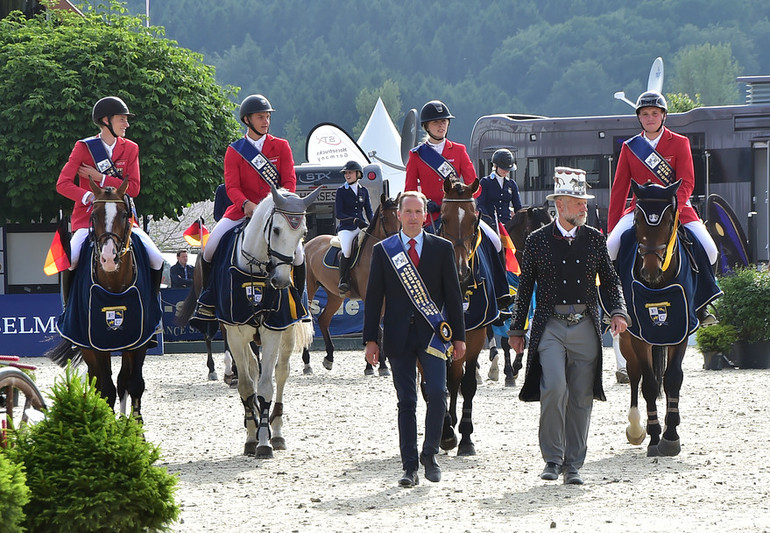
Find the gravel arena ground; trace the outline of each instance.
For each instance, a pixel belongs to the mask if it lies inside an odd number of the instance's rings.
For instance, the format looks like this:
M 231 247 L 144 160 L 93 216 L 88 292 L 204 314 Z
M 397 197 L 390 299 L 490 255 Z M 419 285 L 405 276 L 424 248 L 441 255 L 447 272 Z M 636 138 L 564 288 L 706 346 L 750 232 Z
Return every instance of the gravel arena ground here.
M 464 532 L 514 531 L 529 532 L 647 531 L 740 532 L 770 531 L 770 395 L 768 370 L 702 370 L 703 358 L 695 348 L 688 349 L 680 405 L 682 454 L 673 458 L 647 458 L 644 446 L 629 446 L 624 435 L 629 399 L 628 385 L 615 384 L 613 350 L 604 348 L 604 380 L 608 401 L 594 404 L 587 462 L 582 471 L 585 486 L 570 486 L 538 479 L 543 466 L 537 443 L 538 404 L 520 403 L 517 390 L 486 379 L 489 364 L 486 349 L 481 355 L 484 380 L 477 393 L 474 408 L 476 457 L 439 456 L 444 479 L 434 485 L 420 476 L 420 485 L 410 490 L 396 485 L 401 473 L 398 446 L 395 391 L 390 377 L 364 376 L 362 351 L 337 352 L 331 372 L 321 367 L 321 353 L 313 353 L 315 375 L 303 376 L 300 356 L 295 354 L 285 397 L 284 435 L 289 448 L 268 461 L 241 456 L 245 436 L 242 407 L 236 390 L 224 385 L 222 354 L 216 356 L 219 381 L 206 381 L 205 354 L 179 354 L 148 357 L 145 366 L 146 390 L 142 404 L 147 438 L 163 450 L 163 465 L 180 477 L 176 498 L 183 512 L 171 529 L 178 532 L 441 531 Z M 37 382 L 45 394 L 62 371 L 47 360 L 37 358 L 24 361 L 38 365 Z M 422 432 L 424 404 L 418 408 L 418 426 Z M 114 374 L 120 361 L 113 359 Z

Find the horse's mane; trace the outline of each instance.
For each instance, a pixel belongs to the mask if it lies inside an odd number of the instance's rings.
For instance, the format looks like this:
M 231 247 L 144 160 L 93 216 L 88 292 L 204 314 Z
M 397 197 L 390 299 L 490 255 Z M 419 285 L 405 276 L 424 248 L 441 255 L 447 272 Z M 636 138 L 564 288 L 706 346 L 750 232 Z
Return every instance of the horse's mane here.
M 366 229 L 366 234 L 370 233 L 376 229 L 376 224 L 382 209 L 382 205 L 378 205 L 378 206 L 374 212 L 372 218 L 369 222 L 369 224 Z

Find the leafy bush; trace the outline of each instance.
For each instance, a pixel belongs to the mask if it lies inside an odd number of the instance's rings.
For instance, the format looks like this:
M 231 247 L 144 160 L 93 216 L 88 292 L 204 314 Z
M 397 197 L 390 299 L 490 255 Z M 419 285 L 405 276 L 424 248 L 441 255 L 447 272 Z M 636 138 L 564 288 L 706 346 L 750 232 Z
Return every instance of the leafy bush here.
M 6 455 L 4 449 L 0 448 L 0 518 L 0 533 L 14 533 L 23 531 L 22 525 L 25 517 L 23 507 L 29 500 L 29 490 L 25 483 L 26 479 L 22 466 L 11 461 Z
M 84 385 L 74 371 L 68 368 L 64 380 L 56 382 L 52 391 L 53 404 L 48 410 L 45 420 L 18 434 L 9 453 L 25 465 L 31 498 L 24 510 L 27 517 L 26 526 L 30 531 L 87 532 L 97 531 L 128 532 L 167 530 L 168 524 L 178 517 L 179 509 L 173 498 L 177 479 L 163 468 L 152 465 L 160 458 L 159 448 L 146 441 L 141 427 L 133 418 L 117 417 L 96 390 L 93 381 Z
M 737 331 L 735 327 L 731 325 L 723 323 L 719 323 L 711 326 L 699 328 L 696 333 L 696 340 L 698 347 L 702 353 L 715 352 L 725 354 L 729 353 L 733 344 L 738 340 Z
M 770 273 L 766 270 L 762 271 L 752 267 L 736 270 L 733 274 L 720 278 L 720 287 L 724 291 L 724 295 L 716 301 L 715 307 L 721 323 L 735 327 L 738 341 L 755 342 L 770 340 Z

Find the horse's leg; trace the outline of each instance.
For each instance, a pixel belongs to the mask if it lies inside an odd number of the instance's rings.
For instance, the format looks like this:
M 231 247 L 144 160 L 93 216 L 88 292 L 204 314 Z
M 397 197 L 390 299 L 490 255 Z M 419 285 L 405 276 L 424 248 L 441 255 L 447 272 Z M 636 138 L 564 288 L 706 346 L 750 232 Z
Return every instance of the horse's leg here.
M 669 347 L 667 364 L 663 383 L 667 401 L 667 406 L 665 418 L 665 430 L 657 447 L 659 454 L 665 456 L 677 456 L 681 450 L 677 427 L 680 422 L 679 407 L 679 395 L 683 379 L 682 363 L 686 349 L 686 341 L 676 346 Z
M 642 374 L 642 366 L 631 341 L 631 335 L 628 333 L 624 333 L 619 336 L 619 347 L 623 356 L 627 362 L 627 371 L 629 376 L 630 386 L 630 406 L 628 414 L 628 418 L 629 424 L 626 429 L 626 435 L 628 442 L 634 445 L 640 445 L 644 440 L 646 436 L 646 432 L 645 428 L 641 423 L 641 416 L 638 408 L 639 386 Z
M 658 396 L 659 389 L 652 362 L 652 346 L 634 337 L 630 337 L 633 346 L 633 350 L 636 355 L 636 363 L 640 366 L 640 370 L 635 370 L 641 373 L 642 383 L 641 390 L 646 403 L 647 411 L 647 434 L 651 436 L 648 444 L 647 455 L 652 456 L 658 455 L 657 446 L 660 440 L 661 428 L 657 415 L 656 401 Z M 631 368 L 627 367 L 629 371 L 629 379 L 631 374 Z M 622 351 L 623 340 L 621 338 L 621 349 Z M 632 382 L 632 398 L 634 387 Z
M 124 351 L 122 354 L 122 365 L 118 376 L 117 385 L 118 394 L 120 398 L 121 410 L 121 414 L 126 415 L 126 402 L 128 397 L 131 396 L 131 412 L 127 414 L 133 416 L 141 424 L 143 420 L 141 413 L 141 398 L 145 388 L 145 384 L 142 373 L 143 366 L 146 354 L 146 346 L 139 349 L 131 351 Z
M 261 327 L 260 332 L 262 339 L 262 358 L 257 386 L 257 397 L 259 412 L 259 421 L 257 429 L 257 439 L 256 458 L 273 458 L 273 448 L 271 444 L 270 409 L 274 394 L 273 378 L 278 360 L 283 332 L 270 330 Z M 286 371 L 288 376 L 288 361 Z
M 329 330 L 329 328 L 332 318 L 339 308 L 343 300 L 339 296 L 327 291 L 327 303 L 324 309 L 318 318 L 319 328 L 323 337 L 327 353 L 322 362 L 323 366 L 328 370 L 332 370 L 334 359 L 334 345 Z
M 100 352 L 83 348 L 81 352 L 88 369 L 88 380 L 96 378 L 96 389 L 106 401 L 110 408 L 114 410 L 116 398 L 116 389 L 112 380 L 110 352 Z
M 215 365 L 213 357 L 212 348 L 212 340 L 207 334 L 204 338 L 206 346 L 207 352 L 207 359 L 206 363 L 208 368 L 208 380 L 213 381 L 217 381 L 218 377 L 215 370 Z
M 256 381 L 259 373 L 258 364 L 255 356 L 249 347 L 249 343 L 253 337 L 253 328 L 245 326 L 225 326 L 227 333 L 230 349 L 234 362 L 240 369 L 237 387 L 244 409 L 244 425 L 247 431 L 247 437 L 244 447 L 244 455 L 255 456 L 257 445 L 257 426 L 258 410 L 256 394 Z
M 301 326 L 295 325 L 282 332 L 277 364 L 275 370 L 275 379 L 276 387 L 275 400 L 269 422 L 272 435 L 270 442 L 274 450 L 286 450 L 286 445 L 285 440 L 282 435 L 283 397 L 284 388 L 290 372 L 290 358 L 295 346 L 295 334 L 294 329 Z
M 390 376 L 390 372 L 387 365 L 387 357 L 384 351 L 382 343 L 382 334 L 383 336 L 382 328 L 379 328 L 378 333 L 378 343 L 380 356 L 379 360 L 378 375 L 381 376 Z M 367 364 L 367 369 L 372 365 Z
M 480 353 L 483 347 L 485 336 L 485 331 L 483 328 L 467 332 L 466 337 L 465 372 L 462 379 L 461 388 L 463 399 L 462 415 L 458 429 L 461 435 L 461 439 L 458 448 L 457 456 L 462 456 L 475 455 L 476 453 L 471 437 L 473 430 L 472 415 L 473 399 L 477 390 L 477 384 L 474 373 L 467 370 L 475 367 Z
M 454 427 L 457 423 L 456 406 L 457 408 L 457 398 L 461 382 L 463 378 L 463 365 L 464 361 L 454 361 L 448 364 L 447 373 L 447 386 L 449 394 L 449 401 L 447 411 L 445 415 L 440 444 L 441 449 L 448 451 L 456 447 L 458 442 Z M 468 366 L 466 372 L 470 374 L 475 382 L 475 361 L 473 366 Z

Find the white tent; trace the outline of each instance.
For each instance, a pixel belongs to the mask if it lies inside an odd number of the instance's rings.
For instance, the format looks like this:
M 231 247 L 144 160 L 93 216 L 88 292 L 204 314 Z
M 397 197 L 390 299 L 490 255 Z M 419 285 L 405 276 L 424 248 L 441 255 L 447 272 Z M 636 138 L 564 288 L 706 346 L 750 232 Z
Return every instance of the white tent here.
M 383 178 L 389 180 L 389 190 L 391 197 L 403 191 L 405 182 L 405 171 L 401 156 L 401 138 L 386 109 L 381 99 L 379 97 L 376 105 L 361 135 L 358 140 L 358 144 L 369 157 L 372 163 L 379 163 L 383 171 Z M 394 165 L 400 168 L 394 168 L 389 165 Z

